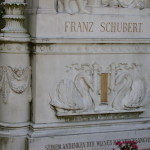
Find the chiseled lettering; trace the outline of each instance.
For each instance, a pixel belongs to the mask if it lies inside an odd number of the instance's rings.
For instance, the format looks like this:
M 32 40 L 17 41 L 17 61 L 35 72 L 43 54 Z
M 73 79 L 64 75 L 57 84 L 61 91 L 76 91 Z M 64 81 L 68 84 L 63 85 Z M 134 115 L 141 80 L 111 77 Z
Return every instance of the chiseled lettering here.
M 106 26 L 105 22 L 102 22 L 100 25 L 100 30 L 101 32 L 105 32 L 105 24 Z
M 117 32 L 122 32 L 123 26 L 122 28 L 122 23 L 117 23 Z
M 133 23 L 133 32 L 138 32 L 137 23 Z
M 72 22 L 66 21 L 65 24 L 65 32 L 94 32 L 93 25 L 94 27 L 94 22 L 80 22 L 70 21 Z
M 101 22 L 100 25 L 100 32 L 114 32 L 114 33 L 118 32 L 131 33 L 131 32 L 138 33 L 143 32 L 143 23 L 137 23 L 133 22 L 135 23 L 129 22 Z M 91 33 L 89 32 L 94 32 L 94 26 L 94 22 L 82 22 L 70 21 L 66 21 L 65 24 L 65 32 L 80 33 L 84 32 Z M 98 30 L 96 29 L 95 29 L 96 32 Z
M 75 22 L 71 22 L 71 32 L 77 32 L 76 29 L 76 23 Z
M 68 21 L 66 21 L 65 24 L 65 32 L 67 32 L 69 26 L 67 25 L 71 23 Z
M 108 140 L 104 141 L 97 141 L 97 146 L 109 146 L 113 144 L 111 140 Z
M 123 32 L 127 32 L 128 30 L 128 24 L 127 23 L 123 23 Z
M 94 141 L 89 141 L 91 142 L 87 142 L 87 147 L 94 147 L 95 145 Z
M 61 148 L 61 144 L 55 144 L 53 145 L 47 145 L 45 146 L 45 150 L 60 150 Z
M 94 32 L 93 29 L 94 22 L 89 22 L 90 27 L 89 25 L 89 31 L 87 32 Z
M 81 24 L 81 22 L 79 22 L 77 28 L 77 30 L 75 31 L 79 32 L 83 32 L 83 28 Z
M 117 23 L 113 22 L 111 24 L 111 32 L 116 32 L 116 24 Z
M 142 27 L 143 23 L 138 23 L 139 27 L 139 32 L 143 32 L 142 29 Z
M 84 28 L 87 33 L 89 28 L 88 25 L 89 25 L 88 22 L 83 22 L 83 28 Z
M 69 143 L 63 144 L 63 149 L 78 149 L 85 148 L 86 147 L 84 142 L 81 142 L 77 143 Z
M 111 31 L 107 29 L 111 29 L 110 28 L 111 23 L 109 22 L 107 23 L 106 24 L 106 32 L 110 32 Z
M 128 32 L 133 32 L 132 27 L 133 27 L 133 23 L 128 23 Z

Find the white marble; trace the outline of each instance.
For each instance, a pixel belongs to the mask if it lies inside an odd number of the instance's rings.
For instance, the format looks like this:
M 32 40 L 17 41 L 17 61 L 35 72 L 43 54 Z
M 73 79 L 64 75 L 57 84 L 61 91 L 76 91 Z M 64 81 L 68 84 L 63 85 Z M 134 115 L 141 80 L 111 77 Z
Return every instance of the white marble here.
M 75 149 L 79 149 L 96 150 L 100 149 L 105 150 L 112 150 L 113 148 L 117 149 L 117 148 L 114 144 L 115 141 L 134 140 L 138 142 L 137 146 L 138 144 L 139 149 L 148 149 L 150 144 L 150 140 L 149 133 L 150 131 L 146 132 L 140 131 L 141 130 L 134 131 L 129 129 L 129 131 L 123 132 L 118 132 L 114 133 L 114 132 L 105 133 L 101 133 L 99 129 L 97 132 L 98 133 L 88 134 L 83 135 L 85 134 L 79 135 L 81 134 L 74 135 L 60 136 L 41 138 L 31 138 L 29 141 L 29 149 L 32 150 L 42 149 L 49 150 L 55 150 Z
M 96 150 L 111 150 L 116 147 L 113 142 L 120 140 L 136 140 L 140 150 L 150 149 L 150 71 L 149 67 L 150 63 L 150 32 L 149 28 L 150 20 L 149 16 L 150 8 L 150 0 L 37 0 L 6 0 L 1 4 L 5 7 L 6 13 L 4 17 L 6 24 L 0 35 L 0 150 L 65 150 L 69 149 Z M 25 17 L 23 12 L 28 3 Z M 26 29 L 23 21 L 26 20 Z
M 74 87 L 72 80 L 76 84 L 74 80 L 76 80 L 78 75 L 80 75 L 80 72 L 84 71 L 84 68 L 90 71 L 90 67 L 95 63 L 99 65 L 102 73 L 110 73 L 109 69 L 110 65 L 115 64 L 118 66 L 119 64 L 125 65 L 126 67 L 131 69 L 134 62 L 137 66 L 141 66 L 139 70 L 139 75 L 142 80 L 148 84 L 146 85 L 147 93 L 144 97 L 143 104 L 149 105 L 149 88 L 149 65 L 148 67 L 149 59 L 149 54 L 138 54 L 139 52 L 135 50 L 134 52 L 130 52 L 128 49 L 134 50 L 129 45 L 126 48 L 121 44 L 118 51 L 122 51 L 124 48 L 124 53 L 120 54 L 118 53 L 112 54 L 116 49 L 115 45 L 110 48 L 106 48 L 106 50 L 110 50 L 111 52 L 104 51 L 98 53 L 98 51 L 103 50 L 98 46 L 94 48 L 91 43 L 88 46 L 89 51 L 86 53 L 87 48 L 82 45 L 83 49 L 75 44 L 73 44 L 66 46 L 60 44 L 58 48 L 56 44 L 55 46 L 45 47 L 38 55 L 34 55 L 33 65 L 36 59 L 36 72 L 33 73 L 33 78 L 36 74 L 36 80 L 33 80 L 33 85 L 36 85 L 32 88 L 35 89 L 34 94 L 33 102 L 35 106 L 34 109 L 35 114 L 34 115 L 34 122 L 39 123 L 61 122 L 55 118 L 55 113 L 51 107 L 49 103 L 50 103 L 54 106 L 63 108 L 68 109 L 67 106 L 70 108 L 73 101 L 68 102 L 69 106 L 64 104 L 66 103 L 63 101 L 63 107 L 61 103 L 62 101 L 61 97 L 67 98 L 64 100 L 67 100 L 68 96 L 72 96 L 68 92 L 72 92 L 62 87 L 63 93 L 61 96 L 60 85 L 65 86 L 70 85 L 71 89 L 69 90 L 73 90 L 75 95 L 74 94 L 73 98 L 77 98 L 76 103 L 78 104 L 78 99 L 82 103 L 82 97 L 80 97 L 80 94 L 75 94 L 76 92 L 78 93 L 78 89 L 76 89 L 77 86 Z M 100 110 L 98 112 L 104 109 L 105 111 L 108 110 L 113 113 L 112 107 L 110 106 L 113 101 L 113 96 L 117 104 L 120 105 L 119 101 L 118 103 L 115 94 L 109 92 L 109 96 L 108 99 L 110 100 L 108 106 L 111 107 L 105 108 L 99 107 Z M 93 105 L 95 105 L 100 99 L 100 95 L 96 95 L 96 102 L 93 100 L 93 103 L 86 107 L 89 107 L 89 110 L 83 112 L 90 112 L 94 110 Z M 113 107 L 118 107 L 114 102 Z M 99 86 L 99 80 L 96 80 L 96 82 Z M 65 89 L 69 95 L 65 95 Z M 130 94 L 125 96 L 132 96 L 132 91 Z M 52 53 L 50 48 L 54 48 Z M 118 87 L 116 83 L 114 89 Z M 74 47 L 76 51 L 72 51 L 73 48 Z M 123 100 L 124 94 L 120 100 Z M 134 86 L 133 80 L 131 85 Z M 91 83 L 93 87 L 93 80 Z M 91 95 L 93 97 L 92 93 L 88 94 Z M 87 100 L 88 96 L 84 99 Z M 90 85 L 88 90 L 90 91 Z M 82 104 L 78 105 L 81 107 Z M 89 103 L 90 101 L 91 97 L 90 96 Z M 65 52 L 65 55 L 62 53 Z M 68 100 L 71 100 L 70 97 Z M 44 48 L 44 46 L 40 48 Z M 68 85 L 68 81 L 70 81 Z M 83 82 L 83 86 L 85 86 Z M 41 109 L 43 110 L 41 113 Z M 140 94 L 139 92 L 136 93 Z M 135 99 L 138 100 L 138 98 Z
M 72 39 L 92 39 L 90 38 L 96 39 L 94 38 L 101 39 L 146 39 L 150 37 L 149 28 L 149 17 L 147 16 L 135 16 L 129 15 L 131 16 L 119 15 L 88 15 L 83 14 L 79 15 L 73 15 L 73 16 L 65 14 L 53 15 L 52 16 L 40 14 L 38 15 L 37 26 L 37 35 L 36 33 L 37 38 L 42 38 L 49 39 L 47 38 L 55 39 L 59 39 L 63 38 Z M 46 24 L 43 22 L 47 22 Z

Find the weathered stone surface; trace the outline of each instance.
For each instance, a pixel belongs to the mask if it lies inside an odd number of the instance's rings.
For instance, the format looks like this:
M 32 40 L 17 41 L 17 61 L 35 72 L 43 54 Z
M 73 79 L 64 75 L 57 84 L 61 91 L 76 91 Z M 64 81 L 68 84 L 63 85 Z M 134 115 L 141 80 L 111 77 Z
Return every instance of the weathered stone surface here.
M 0 150 L 83 150 L 111 150 L 116 147 L 114 141 L 133 140 L 137 141 L 140 150 L 150 149 L 150 71 L 149 67 L 150 63 L 150 32 L 149 28 L 150 20 L 149 14 L 150 6 L 149 0 L 63 0 L 27 0 L 28 5 L 25 16 L 23 12 L 26 4 L 23 0 L 6 0 L 1 4 L 5 7 L 6 13 L 4 18 L 7 24 L 0 35 L 0 130 Z M 26 30 L 23 24 L 26 15 Z M 28 30 L 31 36 L 31 42 L 27 31 Z
M 34 138 L 29 140 L 29 150 L 38 150 L 36 149 L 43 150 L 64 150 L 69 149 L 73 150 L 76 149 L 81 150 L 85 149 L 90 150 L 112 150 L 114 147 L 115 149 L 117 148 L 114 143 L 117 141 L 134 140 L 138 142 L 138 144 L 139 150 L 149 149 L 150 141 L 149 133 L 150 131 L 147 130 L 147 132 L 141 131 L 130 131 L 130 128 L 129 131 L 124 132 L 120 132 L 98 133 L 100 131 L 97 131 L 97 133 L 89 134 L 75 135 L 60 136 L 41 138 Z

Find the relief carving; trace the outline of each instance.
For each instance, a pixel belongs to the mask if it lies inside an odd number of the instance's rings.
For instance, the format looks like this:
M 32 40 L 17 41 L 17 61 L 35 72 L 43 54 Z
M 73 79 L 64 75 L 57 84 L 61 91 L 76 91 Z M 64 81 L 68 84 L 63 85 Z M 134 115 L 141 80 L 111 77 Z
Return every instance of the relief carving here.
M 117 71 L 118 69 L 116 76 L 115 84 L 114 93 L 113 103 L 112 104 L 114 108 L 119 109 L 127 109 L 138 108 L 142 106 L 142 103 L 144 98 L 146 94 L 146 85 L 144 79 L 140 76 L 138 68 L 140 67 L 135 64 L 131 64 L 133 65 L 129 67 L 127 66 L 129 65 L 126 64 L 118 66 Z
M 131 8 L 138 8 L 143 9 L 144 7 L 144 0 L 102 0 L 102 4 L 105 8 L 107 6 L 112 7 L 116 7 Z
M 143 0 L 58 0 L 58 12 L 64 12 L 69 14 L 80 13 L 88 13 L 90 12 L 86 10 L 87 5 L 90 8 L 92 8 L 96 7 L 100 9 L 103 7 L 114 7 L 131 8 L 136 8 L 143 9 L 145 6 L 145 1 Z
M 61 12 L 65 12 L 69 14 L 73 14 L 75 12 L 73 10 L 74 8 L 78 10 L 79 13 L 89 13 L 85 8 L 84 0 L 76 0 L 73 2 L 77 2 L 72 4 L 74 7 L 75 8 L 71 7 L 71 1 L 73 0 L 58 0 L 58 11 Z
M 30 84 L 31 68 L 29 67 L 24 67 L 20 66 L 16 67 L 4 66 L 0 66 L 0 93 L 4 103 L 7 103 L 8 101 L 8 97 L 10 92 L 13 91 L 14 93 L 21 94 L 28 90 L 29 96 L 28 98 L 30 102 L 31 100 L 31 88 Z
M 50 96 L 51 100 L 50 105 L 57 111 L 57 115 L 67 115 L 84 114 L 88 114 L 89 112 L 98 113 L 108 111 L 112 112 L 114 111 L 121 110 L 119 111 L 125 110 L 130 111 L 137 110 L 143 107 L 148 92 L 147 91 L 146 83 L 144 79 L 139 72 L 140 67 L 136 64 L 121 64 L 115 65 L 117 64 L 112 64 L 106 68 L 103 68 L 96 63 L 92 65 L 88 64 L 74 64 L 67 66 L 67 73 L 74 72 L 75 76 L 72 80 L 65 79 L 59 82 L 56 91 L 56 96 L 52 97 Z

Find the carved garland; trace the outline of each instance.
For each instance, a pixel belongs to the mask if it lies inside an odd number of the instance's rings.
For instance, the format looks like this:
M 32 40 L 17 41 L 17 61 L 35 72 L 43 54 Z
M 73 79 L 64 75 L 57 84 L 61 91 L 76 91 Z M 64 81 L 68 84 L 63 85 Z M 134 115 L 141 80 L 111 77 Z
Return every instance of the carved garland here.
M 8 66 L 0 66 L 0 90 L 1 96 L 3 100 L 4 103 L 7 103 L 8 101 L 8 96 L 11 91 L 11 90 L 16 93 L 18 94 L 22 94 L 23 93 L 27 90 L 29 91 L 29 102 L 31 99 L 31 91 L 30 82 L 31 68 L 29 67 L 24 67 L 18 66 L 20 67 L 13 67 L 15 68 Z

